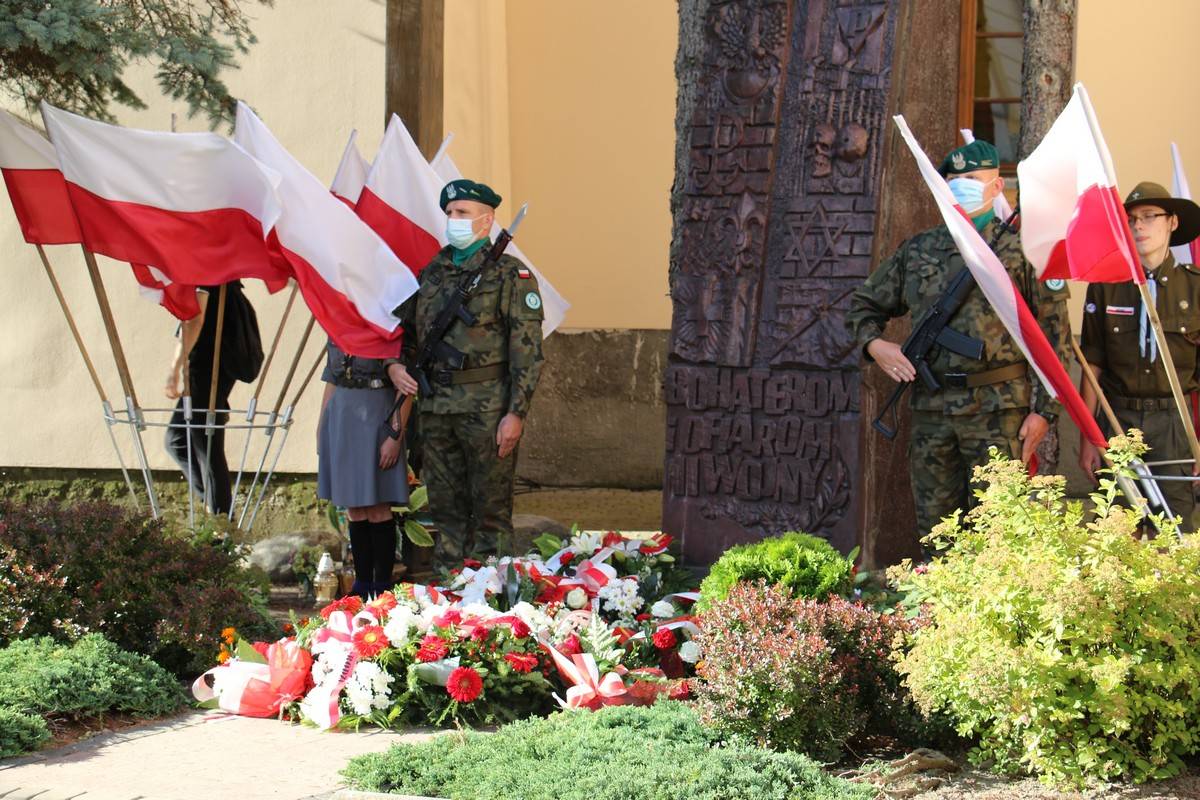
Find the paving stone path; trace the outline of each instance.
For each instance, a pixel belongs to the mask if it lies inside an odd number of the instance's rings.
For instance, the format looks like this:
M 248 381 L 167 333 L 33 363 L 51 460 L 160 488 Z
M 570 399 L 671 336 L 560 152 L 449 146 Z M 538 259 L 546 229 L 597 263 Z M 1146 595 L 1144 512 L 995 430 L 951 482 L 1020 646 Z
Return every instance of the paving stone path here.
M 274 721 L 192 711 L 171 719 L 104 734 L 77 743 L 15 759 L 0 760 L 0 800 L 207 800 L 211 798 L 230 798 L 294 800 L 331 800 L 341 784 L 339 771 L 353 755 L 384 750 L 393 743 L 423 741 L 435 734 L 429 731 L 398 733 L 364 727 L 361 733 L 323 733 L 311 728 Z

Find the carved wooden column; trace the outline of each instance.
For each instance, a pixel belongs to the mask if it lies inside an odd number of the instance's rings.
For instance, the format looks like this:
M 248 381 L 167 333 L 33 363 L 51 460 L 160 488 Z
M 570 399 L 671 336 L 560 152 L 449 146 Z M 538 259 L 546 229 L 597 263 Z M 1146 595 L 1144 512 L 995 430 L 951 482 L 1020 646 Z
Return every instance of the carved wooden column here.
M 682 538 L 686 559 L 708 564 L 730 545 L 793 529 L 824 536 L 845 552 L 858 543 L 863 517 L 859 354 L 843 325 L 850 295 L 871 271 L 883 168 L 896 21 L 902 3 L 861 0 L 712 0 L 707 3 L 692 82 L 684 81 L 686 160 L 676 179 L 672 257 L 673 327 L 665 389 L 669 407 L 663 528 Z

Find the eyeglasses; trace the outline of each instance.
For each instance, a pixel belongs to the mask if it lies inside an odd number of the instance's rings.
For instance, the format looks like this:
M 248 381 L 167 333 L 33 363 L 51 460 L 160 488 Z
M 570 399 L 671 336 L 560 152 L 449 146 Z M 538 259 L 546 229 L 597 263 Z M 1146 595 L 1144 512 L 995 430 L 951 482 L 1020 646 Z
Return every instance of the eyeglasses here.
M 1156 218 L 1172 216 L 1172 214 L 1164 211 L 1159 213 L 1153 213 L 1130 215 L 1127 218 L 1128 224 L 1132 227 L 1141 224 L 1151 224 Z

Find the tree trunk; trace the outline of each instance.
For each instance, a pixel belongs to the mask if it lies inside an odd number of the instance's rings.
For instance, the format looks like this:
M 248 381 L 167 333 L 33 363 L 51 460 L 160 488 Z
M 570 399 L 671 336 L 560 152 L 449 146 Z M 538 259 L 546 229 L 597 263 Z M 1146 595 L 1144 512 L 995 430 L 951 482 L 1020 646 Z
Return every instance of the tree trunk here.
M 1023 23 L 1024 39 L 1023 43 L 1021 128 L 1017 158 L 1023 158 L 1036 147 L 1070 99 L 1073 85 L 1074 51 L 1078 0 L 1024 0 Z M 1038 451 L 1041 474 L 1057 474 L 1061 447 L 1058 426 L 1053 425 Z
M 435 153 L 443 137 L 443 68 L 444 0 L 387 0 L 386 15 L 385 96 L 385 124 L 393 113 L 399 115 L 427 159 Z

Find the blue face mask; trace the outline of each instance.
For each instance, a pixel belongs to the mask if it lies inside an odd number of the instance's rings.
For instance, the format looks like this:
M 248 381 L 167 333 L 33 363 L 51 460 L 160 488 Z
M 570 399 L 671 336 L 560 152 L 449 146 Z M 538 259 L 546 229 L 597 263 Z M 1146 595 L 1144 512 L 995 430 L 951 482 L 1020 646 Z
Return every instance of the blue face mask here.
M 473 229 L 474 219 L 452 218 L 447 221 L 446 233 L 449 244 L 458 249 L 463 249 L 470 245 L 478 238 Z
M 955 178 L 948 182 L 949 187 L 957 202 L 968 215 L 983 207 L 986 184 L 972 178 Z

